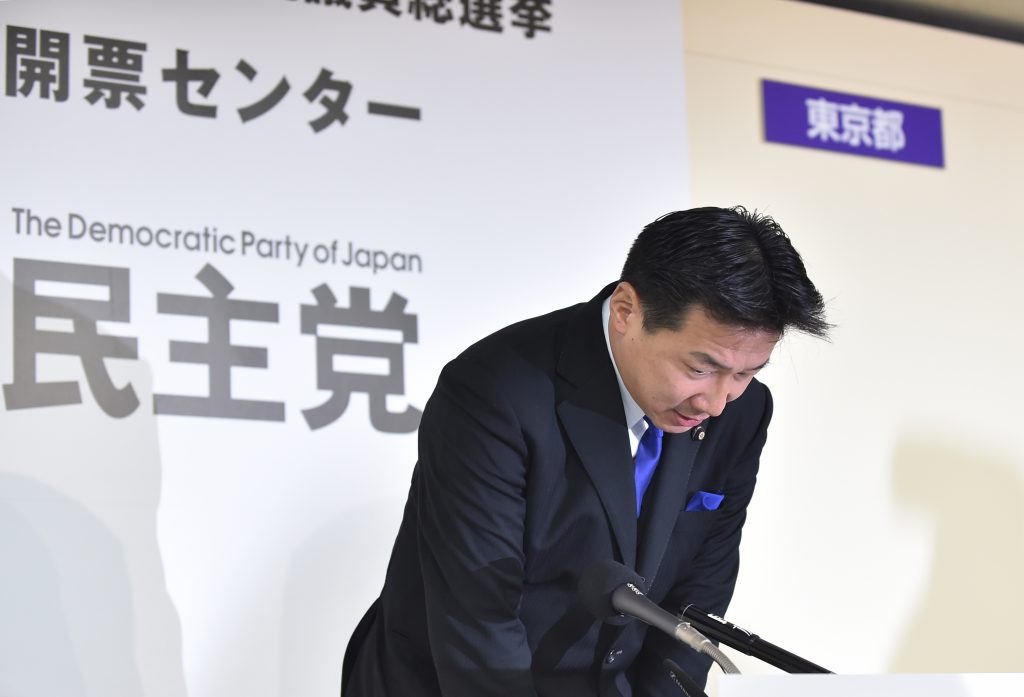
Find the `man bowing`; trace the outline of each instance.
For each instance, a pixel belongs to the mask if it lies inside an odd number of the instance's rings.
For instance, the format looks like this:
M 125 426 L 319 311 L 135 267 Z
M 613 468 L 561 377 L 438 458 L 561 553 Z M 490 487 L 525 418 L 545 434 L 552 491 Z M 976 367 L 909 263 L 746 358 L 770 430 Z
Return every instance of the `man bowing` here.
M 593 561 L 613 559 L 641 575 L 649 598 L 674 614 L 689 603 L 723 615 L 732 595 L 738 570 L 740 537 L 772 411 L 771 393 L 755 379 L 786 329 L 823 337 L 828 329 L 821 299 L 788 237 L 772 219 L 743 209 L 701 208 L 667 214 L 645 227 L 630 249 L 621 276 L 590 301 L 509 326 L 471 346 L 445 367 L 423 414 L 419 432 L 419 458 L 382 592 L 352 635 L 343 670 L 343 697 L 485 697 L 679 695 L 661 664 L 669 657 L 703 685 L 708 660 L 639 622 L 608 624 L 589 614 L 576 595 L 580 575 Z

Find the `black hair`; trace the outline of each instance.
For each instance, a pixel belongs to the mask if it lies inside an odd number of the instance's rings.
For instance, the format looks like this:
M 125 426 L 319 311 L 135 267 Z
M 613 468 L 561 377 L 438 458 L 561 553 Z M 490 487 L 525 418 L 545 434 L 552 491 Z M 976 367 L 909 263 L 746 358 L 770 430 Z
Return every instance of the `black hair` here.
M 738 207 L 730 208 L 705 207 L 670 213 L 647 225 L 633 243 L 626 260 L 620 280 L 631 284 L 639 296 L 646 330 L 678 329 L 686 312 L 693 306 L 700 306 L 716 321 L 749 329 L 769 330 L 781 334 L 790 327 L 824 339 L 830 327 L 825 319 L 823 298 L 807 275 L 802 259 L 781 227 L 770 217 Z

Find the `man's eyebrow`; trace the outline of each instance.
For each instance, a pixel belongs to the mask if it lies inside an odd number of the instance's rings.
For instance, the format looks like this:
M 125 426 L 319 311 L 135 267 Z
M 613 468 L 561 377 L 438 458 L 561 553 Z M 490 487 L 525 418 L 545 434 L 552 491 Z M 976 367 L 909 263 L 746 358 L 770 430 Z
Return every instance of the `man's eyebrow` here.
M 731 367 L 725 365 L 721 363 L 708 354 L 701 352 L 691 352 L 691 356 L 702 364 L 712 367 L 718 370 L 731 371 Z
M 733 369 L 729 366 L 723 364 L 708 354 L 701 352 L 690 352 L 692 357 L 703 364 L 722 371 L 731 372 Z M 743 372 L 752 372 L 761 370 L 768 365 L 770 358 L 760 365 Z

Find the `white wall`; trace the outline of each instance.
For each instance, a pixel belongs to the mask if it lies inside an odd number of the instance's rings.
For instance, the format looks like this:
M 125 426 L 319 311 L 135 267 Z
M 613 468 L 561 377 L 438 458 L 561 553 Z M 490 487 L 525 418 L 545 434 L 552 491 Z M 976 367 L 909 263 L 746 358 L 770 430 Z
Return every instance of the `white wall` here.
M 1024 620 L 1024 439 L 1018 399 L 1024 384 L 1020 355 L 1024 220 L 1018 210 L 1024 173 L 1024 46 L 796 2 L 773 0 L 685 0 L 684 13 L 693 204 L 754 206 L 773 215 L 790 234 L 826 298 L 835 329 L 832 344 L 790 336 L 763 376 L 776 397 L 776 412 L 743 545 L 743 564 L 730 618 L 775 643 L 841 673 L 901 672 L 1024 671 L 1017 628 Z M 937 169 L 768 143 L 762 139 L 760 80 L 764 78 L 941 108 L 947 166 Z M 741 656 L 743 670 L 772 671 Z

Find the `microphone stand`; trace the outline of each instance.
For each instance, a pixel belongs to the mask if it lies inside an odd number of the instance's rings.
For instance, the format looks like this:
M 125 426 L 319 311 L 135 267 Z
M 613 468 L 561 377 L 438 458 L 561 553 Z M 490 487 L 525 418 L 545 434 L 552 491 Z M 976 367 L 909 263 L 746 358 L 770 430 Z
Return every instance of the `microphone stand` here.
M 691 605 L 687 605 L 681 613 L 680 619 L 685 619 L 698 631 L 736 650 L 759 659 L 788 673 L 833 673 L 828 670 L 764 640 L 757 635 Z
M 620 612 L 624 612 L 639 619 L 673 637 L 678 641 L 698 652 L 708 656 L 719 665 L 724 673 L 740 673 L 734 663 L 710 640 L 701 632 L 694 628 L 688 620 L 674 616 L 655 605 L 631 582 L 615 588 L 611 596 L 612 607 Z

